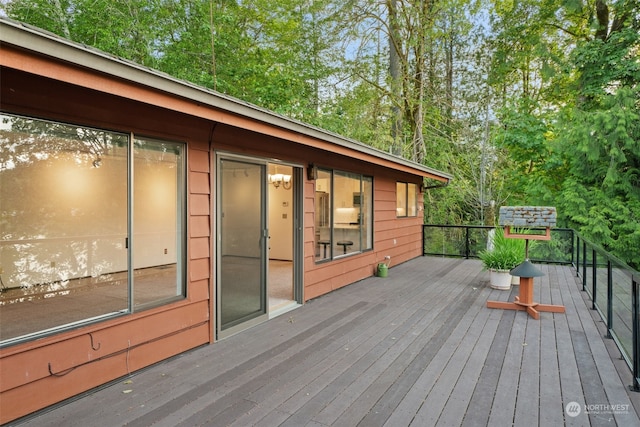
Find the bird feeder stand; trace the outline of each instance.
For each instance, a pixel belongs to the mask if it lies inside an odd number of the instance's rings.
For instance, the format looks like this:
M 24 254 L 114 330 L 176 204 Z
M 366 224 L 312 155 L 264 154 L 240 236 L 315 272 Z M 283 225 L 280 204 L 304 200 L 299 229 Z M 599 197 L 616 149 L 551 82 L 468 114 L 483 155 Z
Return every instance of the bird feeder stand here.
M 525 239 L 525 261 L 510 271 L 511 275 L 520 277 L 519 294 L 513 302 L 497 301 L 487 301 L 487 308 L 496 308 L 525 311 L 532 317 L 538 321 L 540 311 L 546 312 L 565 313 L 565 307 L 561 305 L 540 304 L 534 301 L 533 290 L 534 277 L 539 277 L 545 275 L 529 261 L 529 240 L 551 240 L 550 229 L 556 222 L 556 212 L 555 207 L 507 206 L 500 208 L 499 225 L 504 226 L 504 234 L 506 238 L 520 238 Z M 545 227 L 545 234 L 524 234 L 512 233 L 511 227 Z

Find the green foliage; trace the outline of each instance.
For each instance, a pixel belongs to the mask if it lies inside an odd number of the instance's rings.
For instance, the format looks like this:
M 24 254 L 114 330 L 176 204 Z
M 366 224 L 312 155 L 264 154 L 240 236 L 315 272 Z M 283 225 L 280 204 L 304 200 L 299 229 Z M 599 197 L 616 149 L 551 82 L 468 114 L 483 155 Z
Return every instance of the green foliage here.
M 557 202 L 569 223 L 583 235 L 634 267 L 640 267 L 640 169 L 640 64 L 637 59 L 640 37 L 634 30 L 627 29 L 611 35 L 607 40 L 596 39 L 580 44 L 576 49 L 573 56 L 579 74 L 576 82 L 579 98 L 575 106 L 564 109 L 559 124 L 560 131 L 556 142 L 557 151 L 567 165 L 567 174 L 564 178 Z
M 297 0 L 256 0 L 249 2 L 203 0 L 60 0 L 10 0 L 3 6 L 8 16 L 37 26 L 78 42 L 95 47 L 120 57 L 164 71 L 171 75 L 233 96 L 295 118 L 311 121 L 317 116 L 319 97 L 319 85 L 333 70 L 330 50 L 334 41 L 332 33 L 335 24 L 327 20 L 323 2 L 305 2 Z
M 524 261 L 525 257 L 525 240 L 521 239 L 505 238 L 502 228 L 496 228 L 493 238 L 493 249 L 481 251 L 478 255 L 483 263 L 485 269 L 492 270 L 511 270 Z
M 29 23 L 75 41 L 83 43 L 147 66 L 156 66 L 155 42 L 164 28 L 163 21 L 166 17 L 166 8 L 171 2 L 167 0 L 135 0 L 119 1 L 65 0 L 50 1 L 46 0 L 6 1 L 5 10 L 10 17 Z
M 369 85 L 359 83 L 343 92 L 339 92 L 340 96 L 336 96 L 324 103 L 318 115 L 312 123 L 324 128 L 359 141 L 365 141 L 370 145 L 385 151 L 391 146 L 392 142 L 390 134 L 390 120 L 391 110 L 389 104 L 379 97 L 379 93 Z
M 494 212 L 489 204 L 536 204 L 557 206 L 561 225 L 576 227 L 581 234 L 638 268 L 640 261 L 640 2 L 599 0 L 598 5 L 580 0 L 470 2 L 466 0 L 418 1 L 250 0 L 5 0 L 0 5 L 7 16 L 201 85 L 451 173 L 455 177 L 450 186 L 425 192 L 425 222 L 459 224 L 492 224 Z M 390 43 L 398 48 L 398 60 L 391 59 Z M 391 77 L 390 68 L 399 70 Z
M 560 4 L 551 3 L 529 4 L 527 22 L 520 21 L 514 13 L 519 8 L 526 8 L 525 4 L 501 3 L 496 20 L 501 25 L 495 40 L 496 51 L 492 80 L 506 94 L 500 119 L 501 127 L 493 139 L 513 163 L 502 172 L 507 175 L 512 197 L 510 201 L 557 206 L 562 225 L 576 228 L 581 234 L 632 265 L 640 266 L 640 209 L 640 81 L 638 3 L 601 1 L 599 14 L 579 2 L 569 1 Z M 548 26 L 563 30 L 555 34 L 547 31 Z
M 531 100 L 523 98 L 513 107 L 506 107 L 501 111 L 500 118 L 502 125 L 494 134 L 494 141 L 497 147 L 501 148 L 508 159 L 502 171 L 511 192 L 511 203 L 530 203 L 531 198 L 538 199 L 546 190 L 546 179 L 549 173 L 547 162 L 551 156 L 551 149 L 549 145 L 549 138 L 553 136 L 549 131 L 549 119 L 546 115 L 536 111 Z

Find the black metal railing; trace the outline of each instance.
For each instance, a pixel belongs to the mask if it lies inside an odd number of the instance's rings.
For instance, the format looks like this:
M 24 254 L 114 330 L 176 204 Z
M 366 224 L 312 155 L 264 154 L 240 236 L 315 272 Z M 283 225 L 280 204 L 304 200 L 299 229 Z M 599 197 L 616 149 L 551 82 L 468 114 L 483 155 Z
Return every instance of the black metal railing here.
M 489 233 L 495 227 L 489 226 L 481 226 L 433 225 L 423 225 L 423 255 L 428 255 L 469 258 L 478 258 L 479 252 L 487 248 L 487 244 Z M 575 264 L 574 251 L 574 229 L 555 228 L 551 230 L 551 241 L 530 241 L 529 257 L 532 261 L 542 263 L 567 264 Z M 533 228 L 534 232 L 539 229 Z
M 640 273 L 598 246 L 585 239 L 573 229 L 552 228 L 550 241 L 535 240 L 530 243 L 529 257 L 533 262 L 572 265 L 581 281 L 582 289 L 591 297 L 591 308 L 597 310 L 607 327 L 607 337 L 614 340 L 624 359 L 633 373 L 632 390 L 640 391 Z M 495 227 L 481 226 L 423 225 L 423 255 L 471 258 L 478 258 L 479 252 L 487 248 L 488 232 Z
M 632 352 L 632 361 L 633 383 L 630 388 L 635 391 L 640 391 L 640 324 L 639 320 L 640 312 L 640 304 L 639 300 L 640 294 L 640 276 L 636 275 L 632 275 L 632 317 L 633 321 L 632 336 L 632 343 L 633 347 Z

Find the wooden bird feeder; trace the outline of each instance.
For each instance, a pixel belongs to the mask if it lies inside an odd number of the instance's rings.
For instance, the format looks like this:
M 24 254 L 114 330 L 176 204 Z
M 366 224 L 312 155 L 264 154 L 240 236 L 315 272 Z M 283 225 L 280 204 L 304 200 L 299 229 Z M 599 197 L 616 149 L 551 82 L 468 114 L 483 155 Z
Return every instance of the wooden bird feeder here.
M 487 307 L 525 311 L 534 319 L 539 320 L 539 311 L 560 313 L 564 313 L 566 308 L 562 305 L 541 304 L 533 301 L 533 287 L 534 277 L 539 277 L 544 274 L 528 260 L 528 240 L 551 240 L 550 230 L 556 223 L 556 211 L 554 207 L 516 206 L 502 206 L 499 212 L 499 225 L 504 227 L 504 237 L 509 238 L 518 238 L 525 239 L 525 261 L 510 271 L 512 275 L 520 277 L 519 294 L 513 302 L 495 301 L 487 301 Z M 526 234 L 512 233 L 512 228 L 539 228 L 544 227 L 544 234 Z

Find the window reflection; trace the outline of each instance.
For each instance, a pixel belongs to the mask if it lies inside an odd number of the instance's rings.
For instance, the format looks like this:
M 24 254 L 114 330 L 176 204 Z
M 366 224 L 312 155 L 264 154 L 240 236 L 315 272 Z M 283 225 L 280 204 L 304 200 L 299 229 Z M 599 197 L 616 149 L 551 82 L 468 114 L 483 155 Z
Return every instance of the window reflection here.
M 135 165 L 137 182 L 134 192 L 139 210 L 132 216 L 139 233 L 133 240 L 128 234 L 128 176 L 129 136 L 125 134 L 5 114 L 0 114 L 0 324 L 0 344 L 7 344 L 133 309 L 129 299 L 130 267 L 128 263 L 128 247 L 136 238 L 160 254 L 145 254 L 146 249 L 134 250 L 136 272 L 135 303 L 144 304 L 185 293 L 182 276 L 184 201 L 183 186 L 183 145 L 141 140 L 136 147 Z M 155 275 L 142 274 L 155 269 Z
M 407 215 L 411 217 L 417 216 L 417 185 L 414 183 L 407 183 Z
M 418 187 L 415 183 L 397 182 L 396 185 L 396 201 L 397 199 L 396 211 L 397 217 L 413 217 L 417 216 L 417 191 Z
M 332 255 L 331 234 L 331 214 L 332 210 L 331 203 L 331 195 L 332 185 L 331 172 L 326 170 L 319 170 L 317 178 L 315 183 L 316 187 L 315 223 L 316 259 L 319 260 L 330 259 Z
M 396 187 L 396 196 L 397 200 L 396 211 L 398 217 L 403 217 L 407 216 L 407 184 L 403 182 L 397 182 Z
M 134 303 L 136 307 L 152 304 L 183 294 L 183 277 L 182 264 L 177 262 L 183 257 L 184 248 L 181 243 L 184 234 L 183 213 L 184 209 L 183 198 L 181 190 L 184 186 L 182 145 L 174 143 L 143 138 L 135 138 L 134 145 L 134 231 L 133 241 L 134 257 Z
M 128 136 L 121 134 L 2 114 L 0 119 L 0 265 L 3 291 L 0 297 L 0 340 L 13 338 L 127 309 L 127 158 Z M 70 303 L 80 309 L 68 310 Z
M 373 232 L 372 228 L 373 218 L 372 200 L 373 194 L 372 177 L 340 171 L 319 170 L 316 183 L 315 233 L 316 260 L 320 261 L 340 257 L 372 248 Z
M 362 197 L 361 196 L 361 184 L 359 175 L 350 174 L 345 172 L 334 171 L 334 182 L 335 188 L 340 190 L 335 192 L 334 198 L 333 237 L 334 253 L 337 255 L 343 255 L 354 252 L 360 252 L 360 222 L 361 218 L 360 209 Z

